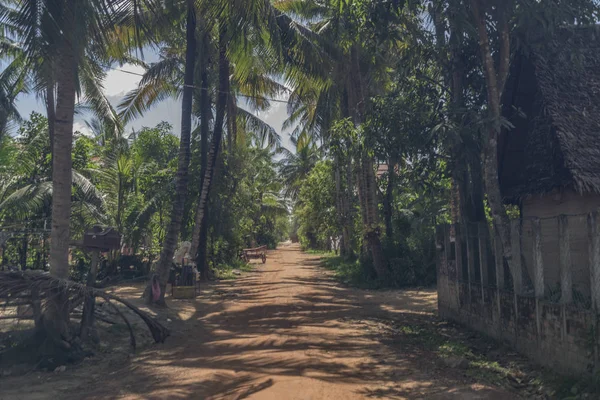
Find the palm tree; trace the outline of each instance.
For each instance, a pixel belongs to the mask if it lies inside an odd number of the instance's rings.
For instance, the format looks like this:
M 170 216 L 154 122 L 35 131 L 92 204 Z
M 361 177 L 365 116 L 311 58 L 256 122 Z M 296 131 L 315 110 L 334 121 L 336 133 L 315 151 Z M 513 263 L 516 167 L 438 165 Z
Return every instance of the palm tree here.
M 205 213 L 215 168 L 223 134 L 225 113 L 230 100 L 230 65 L 227 56 L 227 31 L 225 27 L 221 25 L 220 29 L 218 53 L 218 92 L 217 97 L 216 112 L 213 135 L 209 151 L 207 153 L 206 139 L 203 139 L 205 147 L 203 147 L 203 157 L 201 173 L 202 177 L 200 189 L 200 195 L 198 200 L 195 218 L 195 224 L 192 239 L 192 247 L 189 249 L 191 254 L 196 257 L 198 268 L 203 279 L 206 279 L 208 275 L 208 268 L 206 258 L 207 253 L 206 248 L 207 244 L 208 222 Z M 232 108 L 229 106 L 230 114 L 230 118 L 233 118 L 231 114 Z M 230 131 L 230 137 L 234 131 Z
M 53 172 L 56 166 L 56 172 L 53 176 L 53 237 L 50 256 L 53 274 L 63 278 L 69 276 L 67 259 L 69 240 L 70 197 L 72 180 L 70 170 L 73 122 L 77 92 L 85 93 L 81 98 L 90 103 L 92 109 L 102 116 L 116 121 L 115 114 L 102 92 L 101 79 L 106 75 L 101 66 L 109 57 L 106 51 L 107 33 L 115 21 L 114 16 L 122 16 L 122 10 L 101 0 L 90 0 L 83 3 L 72 0 L 51 3 L 43 0 L 24 2 L 13 0 L 1 9 L 0 22 L 4 28 L 8 28 L 19 40 L 20 46 L 13 46 L 12 53 L 5 53 L 14 59 L 10 67 L 19 66 L 31 87 L 46 99 L 49 133 L 53 156 Z
M 295 148 L 295 153 L 282 147 L 281 152 L 285 157 L 279 163 L 279 170 L 285 186 L 284 194 L 293 200 L 297 199 L 301 185 L 320 158 L 320 154 L 319 149 L 313 141 L 308 136 L 302 136 L 299 141 L 295 136 L 290 139 Z
M 330 77 L 327 83 L 320 82 L 324 77 L 306 76 L 294 90 L 289 100 L 288 107 L 289 117 L 284 124 L 284 128 L 296 127 L 292 134 L 300 138 L 318 138 L 331 153 L 334 160 L 335 192 L 335 202 L 337 211 L 338 225 L 340 229 L 340 253 L 343 258 L 354 259 L 354 252 L 352 244 L 354 233 L 353 211 L 354 193 L 353 160 L 349 152 L 333 145 L 331 130 L 335 121 L 348 115 L 347 94 L 341 68 L 335 66 L 333 76 L 339 76 L 339 79 Z
M 154 302 L 160 305 L 165 305 L 164 299 L 167 281 L 181 226 L 183 215 L 183 210 L 188 189 L 188 183 L 192 121 L 193 92 L 197 51 L 196 40 L 196 12 L 194 0 L 187 0 L 186 32 L 186 45 L 182 110 L 182 116 L 179 157 L 175 194 L 169 227 L 166 235 L 158 264 L 155 271 L 159 281 L 161 290 L 157 301 L 153 300 L 152 291 L 152 279 L 149 281 L 145 296 L 146 302 L 150 304 Z
M 218 147 L 216 141 L 221 139 L 217 136 L 213 136 L 211 150 L 210 154 L 208 141 L 209 137 L 209 125 L 211 118 L 211 105 L 209 89 L 209 66 L 211 58 L 209 53 L 211 46 L 210 35 L 205 31 L 202 36 L 202 41 L 203 55 L 200 64 L 200 76 L 201 82 L 200 95 L 200 160 L 201 164 L 200 173 L 201 178 L 200 187 L 200 193 L 198 204 L 200 204 L 203 195 L 208 199 L 209 188 L 207 184 L 214 170 L 213 158 L 216 162 L 217 151 Z M 192 245 L 190 249 L 191 254 L 197 254 L 200 243 L 202 243 L 201 249 L 202 253 L 198 258 L 197 264 L 199 265 L 200 278 L 203 280 L 208 280 L 208 268 L 206 268 L 206 245 L 208 238 L 208 214 L 203 212 L 201 218 L 197 211 L 196 216 L 192 239 Z M 212 170 L 208 173 L 209 163 Z M 209 162 L 209 154 L 212 158 Z M 205 205 L 208 202 L 204 200 Z
M 254 225 L 253 234 L 256 244 L 264 245 L 269 243 L 263 241 L 267 238 L 259 237 L 261 232 L 266 226 L 267 230 L 272 229 L 277 217 L 288 215 L 288 205 L 285 198 L 281 195 L 282 189 L 282 181 L 277 177 L 277 173 L 273 159 L 280 151 L 280 149 L 271 150 L 263 147 L 251 148 L 251 158 L 249 162 L 253 167 L 253 184 L 251 193 L 252 203 L 256 205 L 256 211 L 254 215 Z
M 385 69 L 387 64 L 382 57 L 390 45 L 386 43 L 382 44 L 373 39 L 361 36 L 361 22 L 365 12 L 356 1 L 339 0 L 317 1 L 283 0 L 276 3 L 276 7 L 306 22 L 319 38 L 313 42 L 337 63 L 326 63 L 327 68 L 315 76 L 319 81 L 324 81 L 326 85 L 319 85 L 317 95 L 306 85 L 300 85 L 298 95 L 316 103 L 314 107 L 302 110 L 297 99 L 292 111 L 300 111 L 300 115 L 291 115 L 296 119 L 302 117 L 303 125 L 312 124 L 319 112 L 323 115 L 322 121 L 316 121 L 321 128 L 318 132 L 326 135 L 331 123 L 337 114 L 344 118 L 349 118 L 357 128 L 365 122 L 365 115 L 370 97 L 385 87 L 388 78 Z M 360 151 L 354 153 L 354 161 L 356 165 L 356 181 L 358 190 L 365 236 L 378 275 L 382 278 L 387 274 L 388 266 L 382 251 L 379 230 L 378 206 L 375 183 L 374 161 L 367 147 L 361 147 Z M 336 187 L 341 187 L 339 173 L 341 160 L 335 160 L 336 178 Z M 329 97 L 330 101 L 326 103 L 322 102 L 323 95 Z M 331 109 L 331 105 L 339 107 L 337 111 Z M 327 136 L 322 139 L 327 144 Z M 336 100 L 331 102 L 332 95 Z M 347 166 L 347 171 L 353 170 Z M 394 35 L 390 35 L 395 42 Z M 307 119 L 304 115 L 312 117 Z
M 228 146 L 232 149 L 231 143 L 235 142 L 238 122 L 248 130 L 258 134 L 259 142 L 264 143 L 267 138 L 269 146 L 279 148 L 280 139 L 273 129 L 242 108 L 237 107 L 235 93 L 246 95 L 249 104 L 256 109 L 267 109 L 270 103 L 264 97 L 275 96 L 288 90 L 270 77 L 274 75 L 280 75 L 286 69 L 285 62 L 301 63 L 304 57 L 298 53 L 298 46 L 308 44 L 303 35 L 311 34 L 267 2 L 260 0 L 246 2 L 246 7 L 234 4 L 226 4 L 225 9 L 219 11 L 220 27 L 219 45 L 220 51 L 219 76 L 225 72 L 224 65 L 228 64 L 227 70 L 231 70 L 231 81 L 218 80 L 226 86 L 228 99 L 225 103 L 227 110 Z M 192 255 L 197 254 L 196 260 L 202 276 L 207 276 L 206 250 L 208 229 L 206 211 L 220 136 L 214 134 L 208 158 L 208 165 L 202 177 L 201 191 L 197 205 L 191 251 Z M 229 43 L 230 51 L 223 53 L 221 43 L 223 31 L 232 36 Z M 247 51 L 249 41 L 253 42 L 253 51 Z M 238 21 L 244 21 L 240 28 Z M 293 73 L 287 75 L 292 78 Z M 217 119 L 219 115 L 217 106 Z
M 21 43 L 28 72 L 39 68 L 38 60 L 44 60 L 39 87 L 46 89 L 50 121 L 49 132 L 52 137 L 52 219 L 50 251 L 50 272 L 54 277 L 65 279 L 69 277 L 68 255 L 70 240 L 70 225 L 73 176 L 71 156 L 73 141 L 73 124 L 77 94 L 91 82 L 78 79 L 81 71 L 91 68 L 85 57 L 101 61 L 108 59 L 108 49 L 109 35 L 116 23 L 129 20 L 140 23 L 141 2 L 130 0 L 115 2 L 107 0 L 31 0 L 27 1 L 11 0 L 0 8 L 0 23 L 10 27 Z M 72 346 L 68 322 L 69 302 L 64 291 L 59 291 L 46 306 L 39 325 L 59 352 L 78 350 L 76 346 Z M 158 6 L 158 0 L 144 0 L 144 5 Z
M 262 44 L 262 36 L 256 33 L 264 28 L 252 26 L 257 22 L 239 27 L 230 26 L 241 17 L 246 21 L 252 17 L 241 12 L 244 7 L 236 11 L 224 2 L 227 10 L 216 13 L 217 10 L 212 3 L 200 3 L 201 14 L 209 16 L 198 22 L 199 47 L 202 54 L 199 60 L 200 87 L 197 94 L 199 102 L 201 149 L 200 193 L 198 199 L 195 222 L 192 238 L 192 254 L 196 253 L 198 248 L 206 248 L 207 227 L 205 217 L 208 198 L 223 135 L 227 134 L 227 144 L 230 154 L 234 152 L 240 131 L 257 131 L 273 145 L 279 144 L 279 138 L 274 129 L 249 112 L 238 105 L 237 94 L 249 96 L 248 105 L 255 109 L 264 110 L 270 105 L 264 98 L 279 95 L 285 88 L 268 75 L 273 71 L 273 65 L 268 59 L 259 57 L 258 50 L 248 52 L 248 44 L 242 42 L 251 38 L 257 50 Z M 177 49 L 167 46 L 162 53 L 162 59 L 148 69 L 138 88 L 128 94 L 121 105 L 122 114 L 126 120 L 140 114 L 165 97 L 179 95 L 182 80 L 181 67 L 181 57 Z M 209 122 L 212 118 L 211 97 L 216 99 L 216 107 L 211 143 L 208 142 L 209 130 Z M 211 71 L 218 76 L 218 85 L 210 87 L 209 82 Z M 202 254 L 199 258 L 200 270 L 205 272 L 205 258 Z M 250 7 L 244 11 L 265 12 L 259 8 Z M 213 56 L 219 61 L 213 64 L 211 60 Z M 267 13 L 273 11 L 270 6 L 266 9 Z M 158 266 L 164 271 L 165 265 Z
M 21 130 L 22 134 L 13 140 L 15 144 L 12 150 L 8 149 L 9 163 L 4 168 L 0 162 L 0 176 L 3 182 L 0 191 L 0 209 L 4 212 L 0 217 L 4 222 L 16 222 L 24 220 L 36 220 L 45 219 L 50 213 L 53 190 L 51 178 L 50 144 L 47 134 L 47 119 L 36 113 L 32 113 L 30 120 L 25 122 Z M 73 190 L 72 200 L 75 205 L 73 211 L 71 227 L 80 232 L 91 223 L 102 222 L 106 223 L 106 213 L 108 209 L 104 198 L 104 194 L 99 191 L 94 182 L 86 177 L 88 171 L 84 169 L 72 170 Z

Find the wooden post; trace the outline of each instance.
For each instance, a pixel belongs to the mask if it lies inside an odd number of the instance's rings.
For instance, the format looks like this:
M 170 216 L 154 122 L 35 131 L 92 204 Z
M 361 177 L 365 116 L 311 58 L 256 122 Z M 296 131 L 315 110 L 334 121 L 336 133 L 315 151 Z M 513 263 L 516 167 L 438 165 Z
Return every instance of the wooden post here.
M 522 275 L 521 251 L 520 224 L 520 220 L 511 220 L 511 237 L 512 257 L 513 271 L 511 271 L 513 275 L 513 285 L 515 294 L 519 295 L 523 294 Z
M 535 294 L 536 298 L 543 298 L 545 285 L 544 284 L 543 258 L 542 253 L 541 223 L 539 218 L 534 218 L 532 222 L 533 237 L 533 257 L 534 279 L 534 284 Z
M 572 303 L 572 265 L 570 243 L 570 231 L 568 223 L 568 218 L 565 214 L 558 217 L 559 239 L 560 267 L 561 291 L 561 297 L 560 302 L 563 304 Z
M 85 341 L 92 330 L 94 321 L 95 299 L 94 295 L 88 295 L 85 299 L 80 331 L 80 337 Z M 99 250 L 95 248 L 92 252 L 92 257 L 90 270 L 87 276 L 87 287 L 93 288 L 95 286 L 98 269 L 99 259 Z
M 482 300 L 484 300 L 485 294 L 485 288 L 489 285 L 488 262 L 488 251 L 487 244 L 488 232 L 488 228 L 487 223 L 483 222 L 478 225 L 478 237 L 479 253 L 480 279 L 482 294 Z
M 599 215 L 597 210 L 589 214 L 587 219 L 588 225 L 588 238 L 589 258 L 590 280 L 590 285 L 592 301 L 592 307 L 597 313 L 600 308 L 600 238 Z
M 505 289 L 504 262 L 504 259 L 502 245 L 500 237 L 497 233 L 495 233 L 494 240 L 495 251 L 494 253 L 495 259 L 496 285 L 498 289 L 503 290 Z

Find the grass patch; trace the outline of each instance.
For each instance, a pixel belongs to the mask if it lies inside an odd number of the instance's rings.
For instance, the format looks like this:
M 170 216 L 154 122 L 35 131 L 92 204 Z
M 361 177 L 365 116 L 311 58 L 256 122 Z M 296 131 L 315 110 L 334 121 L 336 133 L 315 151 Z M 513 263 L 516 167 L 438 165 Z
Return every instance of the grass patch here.
M 532 396 L 544 394 L 547 398 L 567 400 L 592 399 L 600 398 L 600 375 L 590 378 L 579 379 L 563 376 L 546 369 L 541 369 L 534 366 L 523 357 L 508 349 L 502 348 L 494 341 L 482 336 L 478 336 L 474 338 L 470 335 L 462 336 L 460 331 L 456 330 L 441 334 L 439 330 L 432 326 L 426 325 L 403 325 L 394 327 L 395 332 L 431 351 L 442 359 L 455 358 L 462 358 L 468 361 L 468 366 L 464 371 L 465 375 L 479 381 L 514 389 Z M 488 350 L 477 350 L 483 348 Z
M 377 289 L 383 286 L 381 283 L 366 274 L 365 270 L 358 260 L 352 261 L 347 260 L 340 256 L 330 256 L 322 259 L 321 264 L 324 268 L 333 271 L 337 280 L 344 284 L 365 289 Z
M 336 253 L 332 251 L 320 250 L 310 249 L 306 249 L 308 250 L 303 250 L 304 253 L 311 255 L 317 255 L 325 257 L 335 257 L 336 255 Z
M 470 361 L 469 367 L 466 374 L 478 379 L 500 385 L 510 376 L 515 376 L 516 371 L 508 367 L 501 366 L 497 361 L 492 361 L 479 358 L 475 360 Z
M 467 343 L 446 338 L 440 336 L 441 341 L 434 350 L 442 358 L 457 357 L 466 359 L 469 362 L 466 371 L 466 375 L 478 380 L 497 385 L 507 384 L 510 377 L 513 381 L 519 381 L 524 374 L 519 367 L 511 363 L 503 365 L 497 360 L 492 360 L 485 354 L 479 352 L 471 348 Z
M 213 270 L 216 278 L 220 280 L 229 280 L 238 278 L 240 276 L 235 272 L 249 272 L 254 269 L 254 265 L 240 260 L 229 264 L 224 264 Z
M 470 349 L 462 343 L 450 341 L 446 341 L 437 347 L 437 351 L 440 356 L 446 358 L 453 356 L 464 357 L 468 358 L 474 356 Z

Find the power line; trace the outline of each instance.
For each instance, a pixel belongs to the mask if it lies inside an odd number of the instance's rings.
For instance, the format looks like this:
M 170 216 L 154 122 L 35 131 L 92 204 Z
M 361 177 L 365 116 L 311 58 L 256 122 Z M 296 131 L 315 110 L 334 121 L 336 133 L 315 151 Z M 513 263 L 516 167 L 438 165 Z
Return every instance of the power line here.
M 240 94 L 236 94 L 236 96 L 247 98 L 260 100 L 272 102 L 276 102 L 288 104 L 287 100 L 276 99 L 256 96 Z M 118 68 L 106 66 L 106 68 L 124 73 L 141 77 L 144 77 L 145 75 L 139 73 Z M 199 90 L 204 90 L 208 91 L 209 89 L 204 88 L 193 85 L 188 85 L 184 84 L 183 87 L 188 87 Z M 217 93 L 229 94 L 230 93 L 222 91 L 216 90 Z M 289 89 L 286 90 L 289 91 Z
M 273 102 L 288 104 L 289 102 L 288 100 L 284 100 L 264 97 L 248 95 L 240 94 L 236 94 L 236 96 L 241 97 L 266 101 Z M 110 66 L 105 66 L 105 68 L 113 70 L 140 77 L 144 77 L 146 75 L 139 73 Z M 183 87 L 188 87 L 199 90 L 204 90 L 208 91 L 211 89 L 207 89 L 193 85 L 188 85 L 184 84 Z M 421 115 L 429 115 L 433 113 L 429 112 L 419 112 L 407 111 L 405 112 L 414 115 L 416 114 Z M 227 92 L 216 90 L 216 93 L 230 94 Z M 465 114 L 469 111 L 465 111 L 463 112 L 455 112 L 455 114 Z M 289 92 L 289 89 L 285 90 Z

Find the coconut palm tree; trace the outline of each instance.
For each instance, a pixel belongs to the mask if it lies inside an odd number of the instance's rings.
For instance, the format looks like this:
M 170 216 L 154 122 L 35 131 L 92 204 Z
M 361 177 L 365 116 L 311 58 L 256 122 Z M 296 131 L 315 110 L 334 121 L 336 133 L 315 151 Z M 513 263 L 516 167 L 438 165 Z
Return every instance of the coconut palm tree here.
M 310 137 L 306 136 L 301 136 L 300 140 L 294 137 L 290 139 L 295 148 L 295 153 L 282 147 L 281 152 L 285 157 L 279 161 L 279 170 L 285 187 L 284 192 L 285 196 L 293 200 L 297 199 L 301 185 L 320 158 L 320 150 Z
M 362 7 L 362 3 L 356 1 L 338 0 L 316 1 L 282 0 L 275 3 L 276 7 L 306 23 L 318 38 L 314 44 L 337 62 L 325 64 L 330 68 L 324 68 L 314 78 L 326 83 L 317 86 L 317 92 L 308 85 L 300 85 L 297 90 L 298 98 L 293 98 L 292 109 L 292 118 L 320 133 L 325 144 L 327 132 L 336 116 L 350 119 L 357 128 L 364 123 L 370 97 L 383 89 L 386 85 L 388 78 L 385 69 L 388 64 L 384 58 L 388 52 L 384 51 L 397 39 L 394 34 L 390 34 L 392 41 L 382 43 L 373 38 L 361 36 L 362 24 L 368 11 Z M 379 234 L 378 205 L 375 187 L 374 161 L 368 148 L 363 146 L 361 152 L 354 152 L 353 157 L 357 167 L 356 179 L 366 240 L 378 275 L 383 278 L 387 273 L 387 262 L 383 256 Z M 339 173 L 341 160 L 335 160 L 336 180 L 336 188 L 341 187 Z M 315 105 L 306 109 L 298 99 L 313 101 Z M 326 98 L 330 99 L 326 103 L 321 100 Z M 354 169 L 347 166 L 346 171 Z M 338 206 L 344 203 L 338 200 Z M 318 114 L 323 115 L 319 121 Z M 332 110 L 331 106 L 339 108 Z
M 156 0 L 125 0 L 116 2 L 108 0 L 7 0 L 0 8 L 0 24 L 8 26 L 21 44 L 28 72 L 40 68 L 39 60 L 43 60 L 38 87 L 46 90 L 52 140 L 52 218 L 50 253 L 50 272 L 54 277 L 67 279 L 69 275 L 68 253 L 70 241 L 70 226 L 73 177 L 71 156 L 73 141 L 73 125 L 76 100 L 82 88 L 91 93 L 88 86 L 94 81 L 79 80 L 81 70 L 93 71 L 94 65 L 87 62 L 86 57 L 103 62 L 109 58 L 109 36 L 117 24 L 130 21 L 143 26 L 142 19 L 148 9 L 156 9 L 160 2 Z M 46 334 L 57 351 L 66 352 L 76 351 L 79 346 L 73 346 L 68 323 L 69 302 L 64 292 L 59 292 L 46 305 L 43 316 L 39 320 L 40 331 Z
M 224 2 L 225 11 L 217 13 L 213 4 L 208 2 L 199 4 L 200 14 L 207 16 L 198 22 L 198 45 L 201 55 L 199 59 L 200 87 L 196 89 L 199 102 L 201 155 L 200 190 L 192 239 L 192 254 L 200 247 L 205 248 L 207 228 L 205 218 L 208 196 L 214 174 L 214 170 L 223 137 L 227 137 L 227 146 L 231 154 L 234 150 L 240 133 L 252 130 L 267 138 L 272 145 L 279 144 L 279 138 L 274 129 L 246 110 L 238 105 L 238 94 L 246 95 L 247 105 L 254 109 L 265 110 L 270 104 L 264 97 L 274 97 L 286 89 L 268 75 L 273 69 L 273 63 L 248 50 L 247 40 L 252 40 L 255 49 L 260 47 L 262 36 L 256 33 L 264 28 L 245 23 L 238 27 L 229 26 L 240 18 L 240 10 L 230 9 L 231 5 Z M 122 114 L 126 120 L 139 115 L 157 102 L 169 96 L 177 96 L 181 93 L 182 77 L 182 57 L 176 46 L 166 46 L 161 54 L 162 59 L 148 69 L 138 88 L 128 94 L 121 105 Z M 209 145 L 209 123 L 213 116 L 211 98 L 216 99 L 212 138 Z M 160 276 L 164 277 L 169 265 L 164 258 L 158 266 Z M 212 73 L 217 76 L 218 85 L 209 86 L 209 77 Z M 239 6 L 247 11 L 264 12 L 259 8 L 246 8 Z M 244 21 L 251 17 L 244 13 Z M 265 12 L 272 11 L 269 5 Z M 206 260 L 201 254 L 200 260 Z
M 170 222 L 155 273 L 158 277 L 160 285 L 160 295 L 156 301 L 151 294 L 152 279 L 148 284 L 145 296 L 146 302 L 150 304 L 154 302 L 161 305 L 165 304 L 164 299 L 169 271 L 181 227 L 184 207 L 188 189 L 188 183 L 192 121 L 193 92 L 197 51 L 196 40 L 196 10 L 194 0 L 187 0 L 186 5 L 186 44 L 184 74 L 184 83 L 182 99 L 182 109 L 179 159 L 176 183 L 175 197 L 173 201 L 173 205 Z
M 40 0 L 25 1 L 11 0 L 0 9 L 0 23 L 18 39 L 19 45 L 12 53 L 13 65 L 18 64 L 27 75 L 30 86 L 46 100 L 49 121 L 48 126 L 53 156 L 53 187 L 53 232 L 51 244 L 50 260 L 52 273 L 63 278 L 68 276 L 67 256 L 68 252 L 71 187 L 71 152 L 75 103 L 78 96 L 91 104 L 93 110 L 116 121 L 115 114 L 102 92 L 101 80 L 106 75 L 102 66 L 110 57 L 108 48 L 110 28 L 126 17 L 125 2 L 116 3 L 100 0 L 87 0 L 83 2 L 71 0 L 54 1 Z M 139 6 L 129 4 L 130 10 L 139 11 Z

